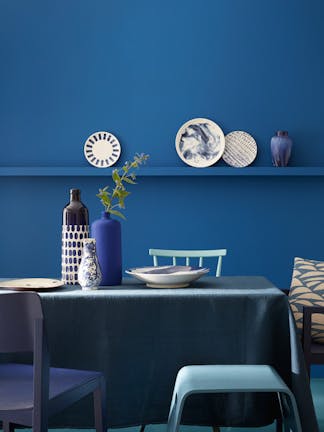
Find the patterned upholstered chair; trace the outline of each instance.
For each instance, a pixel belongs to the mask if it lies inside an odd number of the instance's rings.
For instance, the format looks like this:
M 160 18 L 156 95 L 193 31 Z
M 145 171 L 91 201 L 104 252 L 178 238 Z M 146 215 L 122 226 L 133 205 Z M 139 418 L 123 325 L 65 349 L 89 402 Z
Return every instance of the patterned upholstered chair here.
M 297 328 L 300 332 L 308 376 L 310 377 L 311 364 L 324 364 L 324 262 L 304 259 L 295 257 L 293 276 L 290 290 L 284 290 L 289 296 L 290 305 L 295 318 Z

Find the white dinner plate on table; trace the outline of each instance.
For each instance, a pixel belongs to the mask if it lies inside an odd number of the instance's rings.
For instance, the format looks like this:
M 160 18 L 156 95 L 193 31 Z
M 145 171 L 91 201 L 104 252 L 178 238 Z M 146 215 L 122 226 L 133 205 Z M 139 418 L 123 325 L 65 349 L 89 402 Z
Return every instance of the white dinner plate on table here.
M 158 288 L 181 288 L 189 286 L 190 283 L 198 279 L 209 272 L 209 268 L 186 266 L 155 266 L 150 267 L 142 267 L 126 270 L 126 273 L 146 283 L 147 287 Z
M 45 291 L 60 288 L 64 286 L 64 282 L 61 280 L 46 278 L 28 278 L 24 279 L 15 279 L 0 281 L 0 289 L 4 289 L 20 291 Z

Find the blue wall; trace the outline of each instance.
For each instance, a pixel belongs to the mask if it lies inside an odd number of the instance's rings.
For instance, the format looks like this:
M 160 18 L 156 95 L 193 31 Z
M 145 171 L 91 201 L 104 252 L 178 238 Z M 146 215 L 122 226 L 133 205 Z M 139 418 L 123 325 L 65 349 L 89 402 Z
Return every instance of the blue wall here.
M 174 139 L 179 126 L 189 118 L 205 116 L 219 123 L 225 133 L 240 129 L 248 131 L 256 138 L 260 150 L 255 165 L 271 165 L 269 141 L 276 129 L 288 129 L 295 142 L 292 165 L 324 165 L 324 88 L 323 84 L 324 68 L 324 5 L 322 1 L 273 0 L 269 2 L 257 0 L 162 0 L 38 0 L 2 0 L 0 4 L 0 43 L 1 65 L 0 131 L 1 147 L 0 165 L 87 166 L 83 156 L 83 144 L 88 135 L 97 130 L 109 130 L 119 137 L 123 148 L 122 163 L 138 151 L 150 153 L 152 166 L 183 166 L 174 149 Z M 124 267 L 148 264 L 148 247 L 177 248 L 227 248 L 230 252 L 224 263 L 224 274 L 264 274 L 281 287 L 289 286 L 294 255 L 324 260 L 323 178 L 227 177 L 146 178 L 140 178 L 127 203 L 127 221 L 123 223 Z M 4 178 L 0 179 L 1 212 L 0 221 L 2 227 L 0 276 L 60 276 L 60 239 L 61 209 L 67 203 L 69 187 L 81 187 L 92 221 L 100 214 L 100 205 L 95 197 L 96 190 L 109 180 L 104 178 Z

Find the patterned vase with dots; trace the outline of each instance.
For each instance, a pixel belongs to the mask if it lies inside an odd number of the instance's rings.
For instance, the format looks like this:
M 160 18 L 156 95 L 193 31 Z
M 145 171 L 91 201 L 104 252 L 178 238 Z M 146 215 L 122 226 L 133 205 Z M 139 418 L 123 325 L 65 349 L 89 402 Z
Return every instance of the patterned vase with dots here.
M 70 202 L 63 210 L 62 237 L 62 281 L 66 284 L 78 284 L 78 272 L 81 261 L 84 239 L 89 238 L 89 218 L 88 211 L 80 199 L 80 189 L 70 189 Z

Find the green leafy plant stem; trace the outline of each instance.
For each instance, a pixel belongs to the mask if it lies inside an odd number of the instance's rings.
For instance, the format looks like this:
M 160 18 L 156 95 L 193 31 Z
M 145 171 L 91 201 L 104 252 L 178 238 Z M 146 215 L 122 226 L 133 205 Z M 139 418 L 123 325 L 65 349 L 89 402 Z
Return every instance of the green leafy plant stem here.
M 112 214 L 125 219 L 125 216 L 116 208 L 125 209 L 125 200 L 130 194 L 130 192 L 126 190 L 125 184 L 129 184 L 133 185 L 136 184 L 136 176 L 134 171 L 141 165 L 146 163 L 149 155 L 143 153 L 141 154 L 136 154 L 131 162 L 127 161 L 121 168 L 112 170 L 112 179 L 115 185 L 111 192 L 108 185 L 101 189 L 99 189 L 99 193 L 96 195 L 100 200 L 105 209 L 105 212 Z

